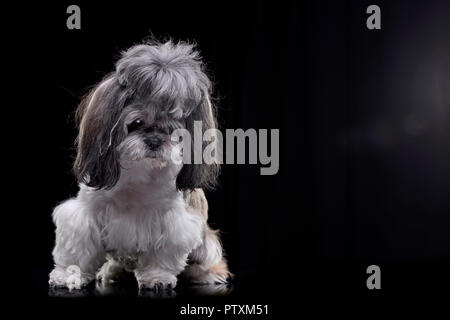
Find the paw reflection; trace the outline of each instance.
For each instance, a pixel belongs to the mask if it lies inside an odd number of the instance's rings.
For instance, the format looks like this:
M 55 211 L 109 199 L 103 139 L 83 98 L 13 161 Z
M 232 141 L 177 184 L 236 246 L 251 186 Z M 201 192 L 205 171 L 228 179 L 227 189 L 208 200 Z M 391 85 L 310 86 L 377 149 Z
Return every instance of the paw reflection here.
M 228 284 L 224 283 L 226 284 L 216 284 L 198 285 L 194 285 L 187 288 L 187 292 L 199 295 L 220 296 L 224 296 L 230 294 L 233 290 L 232 284 Z
M 131 285 L 126 283 L 126 285 L 120 282 L 112 282 L 100 281 L 96 281 L 95 286 L 94 295 L 99 296 L 136 296 L 136 289 L 135 285 Z
M 148 298 L 163 299 L 175 298 L 178 296 L 194 295 L 201 296 L 225 296 L 231 293 L 234 289 L 231 284 L 225 284 L 193 285 L 184 283 L 177 286 L 176 290 L 164 288 L 162 289 L 138 289 L 136 282 L 106 282 L 96 281 L 95 285 L 91 284 L 81 289 L 70 290 L 63 287 L 50 286 L 48 290 L 48 295 L 52 297 L 75 297 L 98 296 L 136 296 Z
M 153 298 L 158 299 L 164 299 L 175 298 L 177 294 L 175 290 L 173 289 L 140 289 L 139 292 L 139 297 Z
M 89 291 L 90 291 L 88 288 L 84 287 L 81 289 L 77 289 L 69 290 L 68 288 L 62 287 L 53 286 L 49 286 L 48 295 L 52 297 L 65 297 L 69 298 L 74 297 L 85 297 L 89 295 Z

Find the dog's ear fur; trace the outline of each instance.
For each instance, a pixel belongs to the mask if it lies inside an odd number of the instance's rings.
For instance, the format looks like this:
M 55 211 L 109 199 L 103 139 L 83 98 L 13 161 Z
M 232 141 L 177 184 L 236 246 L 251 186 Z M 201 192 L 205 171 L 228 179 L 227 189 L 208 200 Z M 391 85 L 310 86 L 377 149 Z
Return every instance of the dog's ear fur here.
M 177 177 L 176 185 L 179 190 L 192 190 L 196 188 L 212 189 L 216 185 L 218 176 L 220 169 L 219 161 L 209 164 L 205 163 L 204 158 L 201 164 L 196 164 L 192 163 L 194 158 L 194 139 L 191 139 L 191 164 L 184 164 Z M 215 109 L 210 100 L 209 93 L 206 89 L 203 93 L 203 99 L 199 106 L 192 111 L 190 115 L 186 119 L 186 128 L 190 133 L 191 137 L 194 137 L 194 121 L 201 121 L 202 127 L 202 134 L 209 129 L 217 129 L 217 123 L 215 113 Z M 203 140 L 201 154 L 208 143 Z M 217 137 L 215 137 L 214 143 L 217 143 Z M 217 156 L 218 149 L 216 149 L 216 154 Z
M 79 129 L 79 133 L 77 139 L 77 155 L 73 169 L 78 181 L 97 189 L 108 189 L 114 186 L 117 182 L 120 176 L 119 155 L 115 148 L 123 138 L 124 133 L 121 129 L 121 121 L 120 117 L 122 109 L 120 106 L 125 98 L 117 81 L 113 75 L 109 75 L 95 87 L 90 92 L 81 102 L 76 113 L 76 119 Z

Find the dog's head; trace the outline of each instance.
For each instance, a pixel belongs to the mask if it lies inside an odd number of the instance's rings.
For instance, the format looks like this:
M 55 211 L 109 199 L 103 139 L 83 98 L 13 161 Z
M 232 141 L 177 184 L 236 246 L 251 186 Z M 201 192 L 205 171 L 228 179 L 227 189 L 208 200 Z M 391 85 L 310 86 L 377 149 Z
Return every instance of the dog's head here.
M 91 187 L 109 189 L 117 183 L 121 172 L 121 163 L 146 159 L 156 162 L 169 161 L 174 143 L 171 139 L 171 135 L 174 130 L 182 128 L 187 129 L 193 137 L 194 121 L 201 121 L 203 131 L 216 128 L 215 112 L 210 99 L 211 83 L 206 74 L 198 53 L 191 44 L 169 42 L 162 43 L 153 42 L 135 46 L 122 53 L 122 57 L 116 64 L 115 71 L 104 78 L 82 101 L 77 111 L 77 119 L 79 127 L 79 133 L 77 141 L 77 156 L 74 166 L 74 171 L 79 181 Z M 177 189 L 184 190 L 200 187 L 210 187 L 215 184 L 219 168 L 217 163 L 183 164 L 176 180 Z

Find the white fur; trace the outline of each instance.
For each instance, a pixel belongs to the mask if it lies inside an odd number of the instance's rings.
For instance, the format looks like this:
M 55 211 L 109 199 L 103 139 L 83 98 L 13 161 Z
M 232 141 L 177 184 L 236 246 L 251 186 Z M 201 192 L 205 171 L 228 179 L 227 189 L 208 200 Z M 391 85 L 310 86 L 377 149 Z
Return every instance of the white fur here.
M 54 285 L 78 288 L 88 283 L 105 261 L 106 253 L 110 253 L 115 262 L 109 262 L 99 271 L 99 278 L 106 278 L 107 271 L 121 258 L 136 257 L 135 275 L 140 286 L 154 287 L 158 285 L 175 287 L 177 275 L 185 268 L 188 254 L 202 244 L 204 225 L 199 215 L 188 211 L 182 193 L 175 188 L 175 179 L 180 167 L 169 160 L 164 162 L 154 159 L 143 159 L 143 160 L 124 163 L 119 182 L 110 190 L 95 190 L 81 183 L 78 197 L 65 201 L 54 209 L 53 218 L 56 225 L 56 243 L 53 253 L 55 268 L 50 275 L 50 283 Z M 75 283 L 67 269 L 71 265 L 79 266 L 81 273 L 79 278 Z
M 184 270 L 189 256 L 194 264 L 187 268 L 185 274 L 194 280 L 202 283 L 223 282 L 230 275 L 217 234 L 207 226 L 207 202 L 201 187 L 212 187 L 216 182 L 219 166 L 210 163 L 188 168 L 178 176 L 182 165 L 181 147 L 168 140 L 170 131 L 179 128 L 192 129 L 193 122 L 201 119 L 203 130 L 216 128 L 216 120 L 210 100 L 211 83 L 205 73 L 199 54 L 191 44 L 151 41 L 145 44 L 135 46 L 124 52 L 115 69 L 82 101 L 76 113 L 79 122 L 78 151 L 73 171 L 82 183 L 77 197 L 63 202 L 54 209 L 53 218 L 56 225 L 56 243 L 53 253 L 55 268 L 50 274 L 50 285 L 80 288 L 96 278 L 104 282 L 114 281 L 123 270 L 134 271 L 140 286 L 150 288 L 175 287 L 178 273 Z M 163 142 L 158 151 L 148 142 L 150 138 L 157 138 Z M 133 129 L 132 123 L 140 119 L 140 126 Z M 183 194 L 180 190 L 190 190 L 197 189 Z

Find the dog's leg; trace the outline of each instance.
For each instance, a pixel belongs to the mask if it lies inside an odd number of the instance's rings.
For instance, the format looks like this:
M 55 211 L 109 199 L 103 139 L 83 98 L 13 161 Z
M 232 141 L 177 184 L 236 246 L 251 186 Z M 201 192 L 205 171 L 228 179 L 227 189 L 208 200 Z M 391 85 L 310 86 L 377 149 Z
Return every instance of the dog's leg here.
M 114 252 L 108 252 L 106 256 L 107 261 L 103 265 L 99 270 L 96 275 L 96 279 L 103 283 L 113 283 L 125 277 L 127 272 L 132 272 L 136 267 L 139 258 L 135 255 L 118 255 Z
M 177 257 L 172 253 L 175 250 L 167 250 L 159 249 L 145 254 L 140 257 L 139 264 L 135 271 L 135 274 L 140 290 L 145 290 L 147 289 L 151 290 L 174 289 L 177 283 L 177 275 L 185 268 L 188 253 Z
M 162 240 L 146 253 L 141 253 L 135 273 L 140 289 L 162 289 L 175 288 L 177 281 L 177 275 L 181 273 L 186 267 L 189 253 L 202 244 L 203 223 L 200 217 L 186 209 L 184 202 L 180 201 L 179 206 L 165 215 L 162 222 L 164 233 L 161 237 Z
M 226 260 L 223 256 L 223 252 L 221 244 L 217 234 L 219 232 L 212 230 L 206 225 L 205 237 L 202 245 L 191 252 L 188 259 L 193 263 L 189 265 L 183 273 L 184 276 L 194 283 L 205 284 L 213 284 L 226 283 L 228 278 L 229 278 L 233 275 L 229 271 Z
M 119 280 L 123 277 L 124 273 L 126 272 L 124 267 L 119 262 L 112 258 L 109 258 L 103 265 L 99 270 L 96 275 L 96 279 L 101 282 L 104 283 L 113 283 Z
M 105 254 L 101 241 L 100 232 L 94 220 L 87 210 L 89 210 L 85 203 L 76 199 L 71 199 L 56 207 L 53 213 L 53 217 L 56 227 L 56 244 L 52 253 L 54 259 L 55 267 L 49 276 L 49 285 L 65 287 L 71 289 L 79 289 L 90 282 L 95 278 L 95 273 L 105 259 Z

